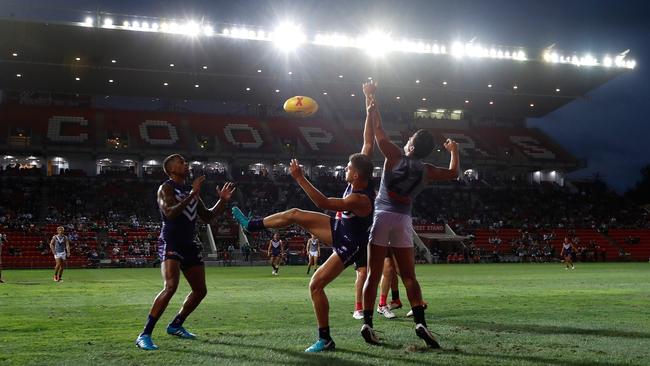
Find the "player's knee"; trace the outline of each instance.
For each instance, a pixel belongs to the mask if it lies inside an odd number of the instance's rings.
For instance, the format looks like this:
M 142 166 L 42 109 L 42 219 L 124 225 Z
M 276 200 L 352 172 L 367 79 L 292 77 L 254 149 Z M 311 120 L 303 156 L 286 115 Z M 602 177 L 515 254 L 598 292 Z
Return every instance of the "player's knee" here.
M 174 294 L 177 290 L 178 287 L 178 283 L 176 282 L 166 282 L 164 286 L 164 291 L 166 295 L 170 296 Z
M 324 288 L 324 282 L 321 280 L 312 278 L 309 285 L 310 292 L 312 296 L 317 293 L 322 292 Z
M 296 219 L 299 214 L 300 210 L 301 209 L 296 208 L 292 208 L 286 211 L 285 210 L 285 215 L 288 216 L 289 219 L 294 220 Z
M 205 298 L 207 295 L 207 288 L 203 287 L 201 288 L 200 288 L 192 290 L 193 294 L 194 292 L 196 296 L 201 299 Z

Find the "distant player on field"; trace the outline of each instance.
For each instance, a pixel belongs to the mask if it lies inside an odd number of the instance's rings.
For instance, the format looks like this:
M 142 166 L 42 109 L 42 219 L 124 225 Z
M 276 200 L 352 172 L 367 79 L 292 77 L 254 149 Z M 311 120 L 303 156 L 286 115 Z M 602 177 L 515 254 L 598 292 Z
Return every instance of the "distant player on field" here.
M 271 274 L 277 276 L 279 273 L 279 268 L 281 263 L 284 256 L 284 248 L 283 241 L 279 238 L 279 234 L 277 232 L 273 234 L 273 238 L 269 241 L 269 245 L 267 251 L 267 255 L 270 259 L 270 263 L 273 269 Z
M 233 184 L 229 182 L 225 183 L 222 189 L 217 188 L 219 200 L 212 208 L 207 209 L 199 195 L 202 184 L 205 180 L 205 176 L 196 177 L 191 186 L 186 184 L 186 180 L 189 176 L 189 165 L 181 155 L 175 154 L 164 159 L 163 168 L 169 179 L 160 185 L 157 195 L 157 200 L 163 223 L 159 237 L 158 250 L 161 262 L 161 271 L 164 282 L 164 288 L 156 297 L 149 313 L 145 328 L 136 340 L 136 345 L 143 350 L 154 350 L 159 348 L 152 342 L 151 335 L 156 323 L 165 310 L 176 291 L 182 271 L 192 290 L 186 298 L 180 310 L 167 328 L 167 334 L 183 338 L 192 339 L 196 336 L 184 329 L 183 323 L 207 294 L 204 265 L 202 258 L 202 249 L 199 243 L 194 242 L 197 216 L 208 224 L 223 212 L 235 189 Z
M 573 256 L 575 252 L 576 254 L 576 250 L 573 244 L 569 239 L 568 237 L 565 237 L 561 252 L 561 256 L 564 258 L 565 264 L 565 268 L 567 271 L 570 267 L 574 271 L 575 267 L 573 263 Z
M 309 274 L 312 266 L 314 266 L 315 270 L 317 269 L 318 265 L 318 259 L 320 256 L 320 243 L 318 239 L 314 234 L 311 234 L 311 238 L 307 240 L 306 249 L 308 256 L 308 265 L 307 274 Z
M 55 262 L 55 271 L 53 280 L 57 282 L 62 281 L 62 275 L 67 258 L 70 257 L 70 248 L 69 241 L 68 237 L 63 234 L 65 230 L 63 226 L 59 226 L 57 229 L 57 233 L 52 238 L 49 244 L 51 251 L 54 256 Z

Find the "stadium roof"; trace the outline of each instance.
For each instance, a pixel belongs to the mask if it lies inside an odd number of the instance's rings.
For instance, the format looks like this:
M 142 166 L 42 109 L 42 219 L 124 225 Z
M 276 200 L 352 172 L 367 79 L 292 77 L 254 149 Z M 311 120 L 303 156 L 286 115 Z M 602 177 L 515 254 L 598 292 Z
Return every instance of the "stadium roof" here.
M 568 58 L 568 63 L 545 62 L 541 57 L 524 60 L 483 57 L 455 57 L 451 48 L 447 54 L 432 54 L 428 52 L 392 52 L 381 58 L 370 58 L 364 50 L 352 47 L 330 47 L 307 42 L 293 52 L 280 52 L 272 42 L 220 36 L 199 37 L 163 32 L 135 32 L 122 27 L 82 26 L 72 23 L 53 23 L 7 20 L 0 20 L 0 88 L 15 91 L 34 91 L 94 95 L 110 95 L 231 101 L 281 106 L 284 100 L 293 95 L 314 96 L 324 108 L 358 109 L 361 92 L 360 84 L 372 77 L 380 83 L 380 101 L 384 107 L 405 110 L 447 108 L 464 110 L 478 116 L 542 117 L 626 71 L 626 67 L 578 67 Z M 558 56 L 544 53 L 546 61 Z

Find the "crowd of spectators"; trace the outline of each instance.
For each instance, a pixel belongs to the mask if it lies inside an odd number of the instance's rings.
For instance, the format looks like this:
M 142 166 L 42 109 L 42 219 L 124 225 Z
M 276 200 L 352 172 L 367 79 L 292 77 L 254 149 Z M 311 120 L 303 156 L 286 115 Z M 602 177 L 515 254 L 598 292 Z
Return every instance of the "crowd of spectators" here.
M 546 261 L 559 255 L 550 243 L 555 229 L 591 228 L 605 233 L 612 228 L 650 228 L 648 213 L 610 190 L 600 182 L 573 183 L 563 187 L 553 184 L 525 184 L 521 182 L 495 178 L 491 181 L 451 182 L 426 189 L 414 203 L 414 224 L 447 223 L 460 235 L 472 235 L 476 229 L 492 229 L 496 234 L 489 240 L 493 254 L 518 256 L 522 261 Z M 15 175 L 5 170 L 0 177 L 0 228 L 38 236 L 52 235 L 41 231 L 44 224 L 66 224 L 71 237 L 79 235 L 74 241 L 75 253 L 95 262 L 106 259 L 152 257 L 155 251 L 155 233 L 159 230 L 160 218 L 155 198 L 160 180 L 104 175 L 93 177 L 55 176 L 51 177 Z M 245 171 L 233 178 L 238 188 L 232 202 L 253 216 L 259 217 L 294 207 L 310 210 L 319 210 L 289 176 L 261 171 Z M 251 254 L 265 252 L 271 232 L 252 235 L 250 248 L 240 248 L 236 236 L 217 242 L 217 251 L 228 252 L 231 245 L 233 251 Z M 347 185 L 341 176 L 324 174 L 310 179 L 327 196 L 340 196 Z M 489 255 L 467 242 L 463 248 L 434 254 L 451 262 L 470 262 L 479 257 Z M 219 200 L 215 188 L 229 179 L 224 171 L 211 171 L 202 194 L 203 201 L 210 205 Z M 576 241 L 578 260 L 603 260 L 604 252 L 595 242 L 583 243 Z M 520 238 L 505 243 L 497 231 L 504 228 L 520 230 Z M 224 219 L 219 220 L 215 230 L 227 232 L 234 222 L 226 210 Z M 306 237 L 307 233 L 297 228 L 291 228 L 282 232 L 283 238 Z M 154 234 L 133 239 L 123 235 L 125 229 L 146 231 Z M 40 242 L 37 249 L 41 253 L 48 253 L 47 243 Z M 8 247 L 7 255 L 20 255 L 19 248 Z M 638 243 L 638 238 L 628 237 L 624 244 Z M 377 188 L 380 182 L 376 177 L 373 182 Z M 117 237 L 105 233 L 120 232 Z

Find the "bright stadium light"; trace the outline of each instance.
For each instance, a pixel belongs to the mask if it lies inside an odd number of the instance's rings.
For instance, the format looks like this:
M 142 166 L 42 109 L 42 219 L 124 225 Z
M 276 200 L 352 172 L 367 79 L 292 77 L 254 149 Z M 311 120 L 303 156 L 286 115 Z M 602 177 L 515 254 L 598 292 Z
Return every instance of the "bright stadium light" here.
M 200 27 L 198 23 L 194 21 L 189 21 L 181 27 L 180 33 L 190 36 L 194 37 L 199 35 L 200 31 Z
M 107 28 L 109 28 L 113 26 L 113 19 L 111 18 L 105 18 L 103 22 L 103 26 Z
M 139 21 L 133 21 L 131 27 L 135 29 L 139 29 L 140 28 L 140 24 Z
M 603 59 L 602 64 L 606 67 L 611 67 L 613 65 L 613 61 L 612 58 L 606 55 Z
M 151 25 L 151 29 L 154 31 L 158 31 L 159 29 L 159 24 L 155 22 L 154 21 Z
M 465 53 L 464 46 L 459 42 L 454 42 L 452 45 L 451 52 L 452 56 L 453 56 L 457 58 L 461 58 L 463 57 Z
M 94 21 L 92 17 L 89 16 L 85 18 L 84 22 L 84 26 L 85 26 L 89 27 L 93 25 Z
M 285 21 L 276 27 L 272 34 L 269 35 L 276 47 L 284 51 L 291 51 L 296 49 L 306 41 L 306 37 L 299 25 Z
M 149 23 L 145 21 L 144 20 L 141 24 L 141 28 L 144 30 L 148 30 L 150 29 L 149 27 Z
M 360 47 L 364 49 L 368 54 L 374 57 L 380 57 L 384 55 L 393 49 L 393 42 L 389 34 L 381 31 L 373 31 L 359 38 L 358 41 Z
M 214 30 L 212 26 L 208 25 L 206 26 L 204 26 L 203 31 L 204 35 L 208 36 L 212 36 L 214 34 Z
M 123 20 L 122 26 L 126 28 L 130 27 L 130 22 L 125 20 L 124 22 Z

